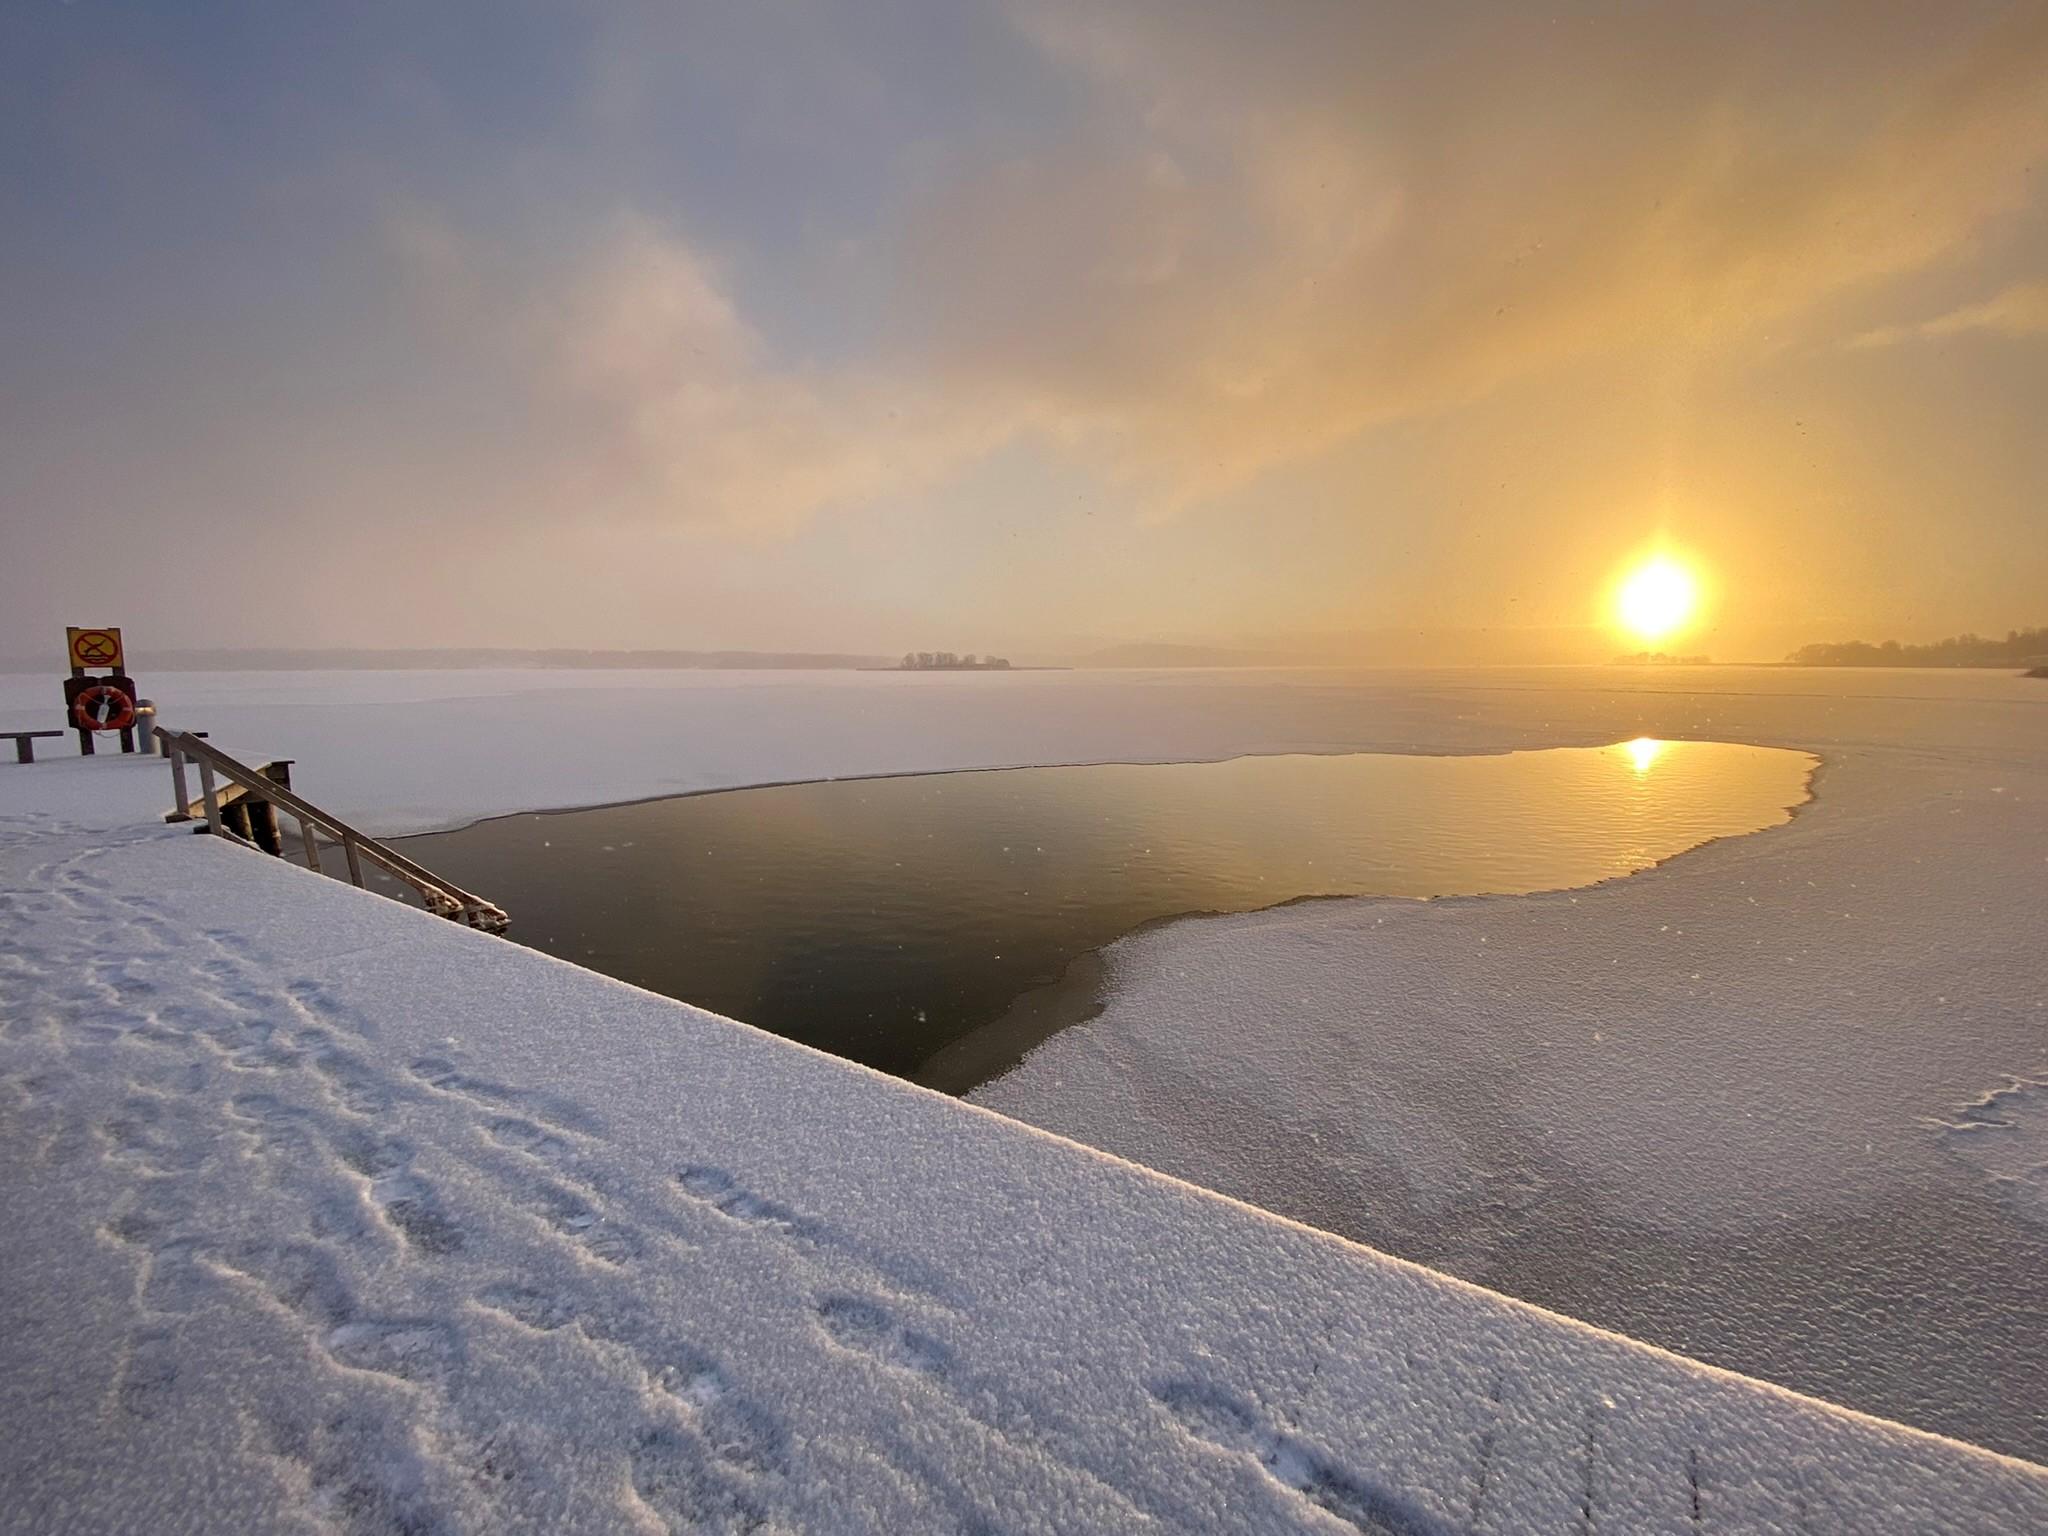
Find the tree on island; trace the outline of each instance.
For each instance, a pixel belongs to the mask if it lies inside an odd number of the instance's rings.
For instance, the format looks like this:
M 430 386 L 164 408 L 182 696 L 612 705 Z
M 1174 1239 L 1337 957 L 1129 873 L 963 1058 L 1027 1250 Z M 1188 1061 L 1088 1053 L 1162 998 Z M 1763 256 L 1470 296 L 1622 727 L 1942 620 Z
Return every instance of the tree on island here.
M 973 653 L 958 655 L 949 651 L 929 652 L 922 651 L 904 654 L 898 670 L 1009 670 L 1012 664 L 1008 659 L 991 655 L 979 658 Z
M 1921 645 L 1908 645 L 1891 639 L 1877 644 L 1861 641 L 1811 644 L 1800 648 L 1787 659 L 1793 664 L 1807 666 L 2029 667 L 2048 662 L 2048 628 L 2011 630 L 2002 641 L 1969 633 Z

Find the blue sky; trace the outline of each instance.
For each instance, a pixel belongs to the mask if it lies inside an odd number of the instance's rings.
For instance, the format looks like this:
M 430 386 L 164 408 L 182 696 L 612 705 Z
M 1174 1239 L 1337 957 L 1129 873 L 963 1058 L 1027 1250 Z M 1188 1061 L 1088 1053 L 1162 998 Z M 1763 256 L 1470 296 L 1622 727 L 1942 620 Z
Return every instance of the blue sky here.
M 2048 565 L 2038 404 L 2048 386 L 2048 12 L 2038 5 L 1449 6 L 968 3 L 163 5 L 17 0 L 0 13 L 1 650 L 29 655 L 64 621 L 121 621 L 164 644 L 548 644 L 1062 651 L 1135 638 L 1346 649 L 1376 630 L 1479 630 L 1505 659 L 1610 648 L 1596 626 L 1616 568 L 1653 543 L 1678 546 L 1707 570 L 1714 599 L 1697 648 L 1770 656 L 1805 638 L 2038 624 Z

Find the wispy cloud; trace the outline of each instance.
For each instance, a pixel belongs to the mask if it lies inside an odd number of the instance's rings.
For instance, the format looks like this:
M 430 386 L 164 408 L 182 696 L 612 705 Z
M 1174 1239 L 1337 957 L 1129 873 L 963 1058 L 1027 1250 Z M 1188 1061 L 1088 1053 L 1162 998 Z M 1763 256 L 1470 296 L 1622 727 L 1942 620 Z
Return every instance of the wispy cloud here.
M 565 255 L 535 262 L 476 248 L 439 216 L 412 208 L 395 220 L 387 241 L 438 322 L 465 334 L 478 353 L 515 376 L 507 387 L 520 398 L 537 439 L 508 447 L 508 453 L 543 462 L 553 488 L 539 502 L 586 521 L 716 528 L 743 535 L 787 534 L 821 512 L 915 492 L 998 440 L 1004 429 L 915 379 L 874 369 L 776 357 L 696 244 L 637 215 L 622 214 Z
M 1871 348 L 1893 346 L 1912 340 L 1938 339 L 1968 332 L 1987 332 L 2012 338 L 2048 334 L 2048 282 L 2015 283 L 1990 298 L 1920 322 L 1884 326 L 1861 333 L 1848 343 L 1853 348 Z
M 567 394 L 595 410 L 592 445 L 621 503 L 741 529 L 784 530 L 829 507 L 861 504 L 922 485 L 957 461 L 976 441 L 953 413 L 911 385 L 858 370 L 776 362 L 689 242 L 629 221 L 584 262 L 543 318 Z

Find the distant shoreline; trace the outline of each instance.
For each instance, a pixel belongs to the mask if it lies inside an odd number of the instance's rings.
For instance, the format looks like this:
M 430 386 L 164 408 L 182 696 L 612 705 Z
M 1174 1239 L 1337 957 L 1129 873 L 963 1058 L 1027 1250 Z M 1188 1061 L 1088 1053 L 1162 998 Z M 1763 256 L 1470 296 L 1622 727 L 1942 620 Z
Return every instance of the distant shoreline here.
M 797 652 L 727 650 L 447 647 L 404 648 L 292 647 L 269 649 L 242 649 L 141 646 L 130 642 L 130 663 L 159 672 L 559 670 L 860 670 L 893 666 L 892 657 L 871 653 Z M 63 670 L 61 647 L 53 647 L 49 659 L 13 657 L 0 660 L 0 672 L 32 675 Z
M 1874 656 L 1825 660 L 1715 660 L 1693 657 L 1644 661 L 1621 657 L 1600 661 L 1418 661 L 1268 660 L 1257 662 L 1208 660 L 1094 661 L 990 667 L 905 667 L 881 657 L 841 653 L 505 650 L 289 650 L 238 652 L 133 646 L 130 670 L 165 673 L 558 671 L 850 672 L 871 673 L 923 672 L 1186 671 L 1429 671 L 1596 669 L 1648 673 L 1704 668 L 1742 668 L 1828 670 L 1911 670 L 2001 672 L 2030 677 L 2048 676 L 2048 667 L 2035 658 L 1960 660 Z M 0 657 L 0 676 L 58 676 L 64 671 L 62 657 Z
M 2048 666 L 2038 666 L 2028 669 L 2025 663 L 2009 661 L 1964 661 L 1948 662 L 1925 660 L 1903 661 L 1899 660 L 1807 662 L 1789 661 L 1760 664 L 1794 669 L 1813 670 L 1922 670 L 2003 672 L 2032 677 L 2048 675 Z

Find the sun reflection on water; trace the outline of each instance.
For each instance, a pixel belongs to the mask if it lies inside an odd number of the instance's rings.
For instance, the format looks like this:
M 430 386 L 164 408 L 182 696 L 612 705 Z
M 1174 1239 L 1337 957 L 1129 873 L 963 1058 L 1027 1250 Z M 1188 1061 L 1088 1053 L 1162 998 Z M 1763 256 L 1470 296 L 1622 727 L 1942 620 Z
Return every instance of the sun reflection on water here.
M 1628 755 L 1635 772 L 1639 776 L 1645 775 L 1665 749 L 1667 744 L 1654 738 L 1640 737 L 1623 744 L 1623 749 Z

